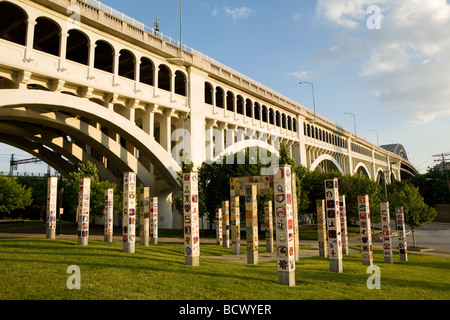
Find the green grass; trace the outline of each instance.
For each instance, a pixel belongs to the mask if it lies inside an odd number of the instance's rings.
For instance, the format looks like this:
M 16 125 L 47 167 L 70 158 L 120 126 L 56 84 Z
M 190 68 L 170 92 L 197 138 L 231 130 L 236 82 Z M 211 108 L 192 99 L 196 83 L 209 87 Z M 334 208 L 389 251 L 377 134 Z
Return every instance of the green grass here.
M 108 243 L 90 240 L 87 247 L 77 246 L 77 240 L 19 239 L 0 239 L 0 300 L 97 300 L 204 300 L 239 300 L 316 299 L 320 300 L 335 299 L 416 300 L 428 299 L 435 300 L 450 300 L 450 258 L 430 255 L 408 254 L 409 262 L 400 262 L 398 254 L 394 254 L 394 265 L 384 264 L 381 250 L 374 250 L 374 264 L 381 268 L 381 289 L 368 290 L 366 283 L 369 276 L 366 267 L 362 265 L 359 252 L 343 257 L 344 274 L 330 273 L 328 259 L 317 257 L 300 259 L 296 266 L 296 287 L 288 287 L 277 284 L 276 262 L 270 262 L 253 265 L 209 259 L 204 257 L 231 254 L 231 250 L 212 244 L 201 244 L 200 267 L 185 266 L 182 243 L 162 243 L 143 248 L 136 242 L 136 254 L 124 254 L 121 242 Z M 69 276 L 66 271 L 71 264 L 81 268 L 81 290 L 69 290 L 65 284 Z M 241 245 L 241 252 L 245 253 L 245 246 Z M 259 252 L 266 252 L 263 245 Z

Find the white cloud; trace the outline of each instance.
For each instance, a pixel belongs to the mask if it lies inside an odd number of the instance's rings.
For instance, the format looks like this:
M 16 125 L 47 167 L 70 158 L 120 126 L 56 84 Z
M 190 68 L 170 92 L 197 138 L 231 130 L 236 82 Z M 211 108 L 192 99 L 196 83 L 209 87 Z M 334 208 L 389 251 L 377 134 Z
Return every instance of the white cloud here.
M 243 7 L 235 8 L 231 9 L 227 7 L 225 7 L 225 12 L 227 16 L 231 17 L 234 21 L 235 23 L 239 20 L 246 19 L 250 17 L 250 15 L 254 13 L 254 10 L 251 9 L 247 7 Z
M 319 74 L 315 72 L 305 71 L 299 71 L 301 72 L 296 71 L 296 72 L 289 73 L 288 76 L 292 76 L 299 79 L 309 79 L 316 78 L 318 75 Z
M 395 108 L 417 124 L 430 122 L 441 116 L 450 116 L 450 32 L 450 4 L 445 0 L 424 1 L 420 0 L 377 0 L 377 4 L 381 7 L 383 14 L 380 30 L 368 30 L 365 22 L 370 16 L 365 12 L 369 5 L 373 4 L 373 0 L 318 0 L 317 13 L 340 29 L 332 38 L 333 42 L 331 48 L 318 53 L 317 57 L 321 62 L 336 63 L 351 59 L 359 64 L 359 75 L 369 89 L 380 101 Z

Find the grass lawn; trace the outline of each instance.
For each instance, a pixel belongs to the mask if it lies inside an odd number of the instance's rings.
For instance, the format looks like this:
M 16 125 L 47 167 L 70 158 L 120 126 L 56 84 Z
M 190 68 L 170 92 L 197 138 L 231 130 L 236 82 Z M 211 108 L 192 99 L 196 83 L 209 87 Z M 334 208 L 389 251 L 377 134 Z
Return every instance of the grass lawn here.
M 269 262 L 253 265 L 209 259 L 205 257 L 231 254 L 231 250 L 212 244 L 201 244 L 201 256 L 199 268 L 184 265 L 183 243 L 162 243 L 143 248 L 136 242 L 136 254 L 123 253 L 121 242 L 107 243 L 90 239 L 88 247 L 77 246 L 77 239 L 0 239 L 0 300 L 188 300 L 267 300 L 290 299 L 326 300 L 330 299 L 409 300 L 450 300 L 450 258 L 409 253 L 409 262 L 400 262 L 396 252 L 393 265 L 384 264 L 382 250 L 374 250 L 374 264 L 381 268 L 381 289 L 368 290 L 366 283 L 368 278 L 367 267 L 362 265 L 359 252 L 343 257 L 343 274 L 330 273 L 328 259 L 319 257 L 303 258 L 296 264 L 296 287 L 288 287 L 277 284 L 276 262 Z M 70 275 L 65 272 L 70 265 L 77 265 L 81 271 L 81 290 L 69 290 L 65 284 Z M 245 254 L 245 246 L 241 245 L 241 252 Z M 260 246 L 260 252 L 265 252 L 265 246 Z

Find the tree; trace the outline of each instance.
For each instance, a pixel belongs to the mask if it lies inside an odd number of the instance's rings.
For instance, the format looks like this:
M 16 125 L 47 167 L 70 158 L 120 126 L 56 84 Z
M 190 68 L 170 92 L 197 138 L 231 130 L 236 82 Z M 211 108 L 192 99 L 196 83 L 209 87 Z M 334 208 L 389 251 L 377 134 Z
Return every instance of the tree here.
M 105 190 L 111 188 L 116 191 L 117 185 L 108 181 L 100 181 L 97 167 L 93 163 L 89 161 L 85 163 L 80 163 L 79 167 L 79 171 L 70 173 L 70 179 L 68 191 L 63 194 L 69 198 L 70 204 L 69 210 L 74 211 L 78 204 L 79 183 L 80 179 L 89 177 L 91 179 L 90 190 L 90 211 L 94 216 L 103 217 L 104 213 L 104 206 Z M 121 206 L 121 193 L 114 197 L 114 206 L 117 212 L 121 212 L 123 210 L 117 211 Z M 70 193 L 67 196 L 66 193 Z
M 0 175 L 0 214 L 4 215 L 9 216 L 13 210 L 20 209 L 24 209 L 32 203 L 32 188 L 27 188 L 19 184 L 14 178 L 6 177 Z
M 397 182 L 395 185 L 395 190 L 389 197 L 390 201 L 390 205 L 394 208 L 403 206 L 405 223 L 411 228 L 413 240 L 413 246 L 416 247 L 415 236 L 415 232 L 417 228 L 422 226 L 425 224 L 434 220 L 437 214 L 435 209 L 430 207 L 425 203 L 423 198 L 420 194 L 418 188 L 407 182 Z

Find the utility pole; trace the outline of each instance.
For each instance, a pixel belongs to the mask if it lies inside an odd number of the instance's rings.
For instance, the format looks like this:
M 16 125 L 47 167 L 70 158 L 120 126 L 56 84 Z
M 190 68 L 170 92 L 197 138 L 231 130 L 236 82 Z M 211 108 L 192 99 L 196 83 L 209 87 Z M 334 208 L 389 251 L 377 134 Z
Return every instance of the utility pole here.
M 447 162 L 450 161 L 450 159 L 445 158 L 450 156 L 450 153 L 440 153 L 442 154 L 433 155 L 433 157 L 437 158 L 439 158 L 434 161 L 437 162 L 441 162 L 443 170 L 446 176 L 446 180 L 448 185 L 449 191 L 450 193 L 450 182 L 448 172 Z

